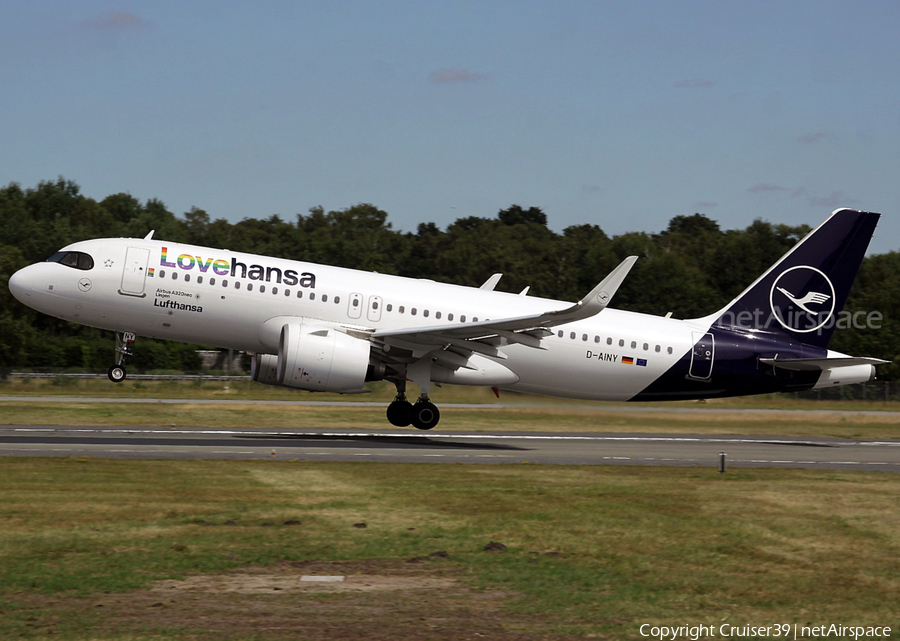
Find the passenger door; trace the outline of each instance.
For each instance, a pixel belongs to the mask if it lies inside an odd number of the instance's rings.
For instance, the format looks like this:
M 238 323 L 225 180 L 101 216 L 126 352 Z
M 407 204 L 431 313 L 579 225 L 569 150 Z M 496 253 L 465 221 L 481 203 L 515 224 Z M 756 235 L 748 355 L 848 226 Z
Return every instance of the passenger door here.
M 120 290 L 119 294 L 131 296 L 144 297 L 145 295 L 144 291 L 148 265 L 150 250 L 145 248 L 137 247 L 128 247 L 127 249 Z
M 692 378 L 705 380 L 710 378 L 714 360 L 714 339 L 711 333 L 702 334 L 698 332 L 693 332 L 693 338 L 695 342 L 692 352 L 691 362 L 688 375 Z

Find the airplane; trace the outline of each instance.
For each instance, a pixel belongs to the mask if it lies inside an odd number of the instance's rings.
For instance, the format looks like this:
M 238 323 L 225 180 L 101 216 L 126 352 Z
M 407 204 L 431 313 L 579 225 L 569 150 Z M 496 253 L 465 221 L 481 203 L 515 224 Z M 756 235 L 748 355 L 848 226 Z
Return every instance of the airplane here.
M 436 427 L 441 413 L 430 400 L 431 384 L 461 384 L 579 399 L 633 401 L 702 399 L 815 389 L 873 380 L 879 359 L 844 355 L 827 347 L 880 215 L 841 208 L 819 225 L 725 307 L 702 318 L 679 319 L 618 310 L 608 305 L 638 257 L 628 257 L 575 304 L 495 290 L 500 273 L 475 288 L 152 239 L 152 231 L 144 238 L 104 238 L 71 243 L 45 261 L 19 269 L 8 282 L 16 299 L 40 312 L 69 321 L 116 332 L 116 360 L 107 373 L 114 383 L 126 379 L 126 359 L 133 354 L 136 335 L 251 352 L 251 377 L 256 382 L 311 391 L 361 393 L 367 381 L 388 380 L 396 386 L 396 396 L 385 412 L 390 424 L 428 430 Z M 416 385 L 421 393 L 414 404 L 406 396 L 407 381 Z

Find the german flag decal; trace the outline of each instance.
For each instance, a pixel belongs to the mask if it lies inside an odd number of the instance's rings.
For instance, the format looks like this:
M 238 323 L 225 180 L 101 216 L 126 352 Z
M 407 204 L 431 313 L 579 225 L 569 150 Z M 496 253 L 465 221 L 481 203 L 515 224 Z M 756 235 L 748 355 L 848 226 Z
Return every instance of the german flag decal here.
M 634 361 L 633 357 L 627 356 L 623 356 L 622 359 L 622 363 L 625 364 L 630 365 L 634 364 Z

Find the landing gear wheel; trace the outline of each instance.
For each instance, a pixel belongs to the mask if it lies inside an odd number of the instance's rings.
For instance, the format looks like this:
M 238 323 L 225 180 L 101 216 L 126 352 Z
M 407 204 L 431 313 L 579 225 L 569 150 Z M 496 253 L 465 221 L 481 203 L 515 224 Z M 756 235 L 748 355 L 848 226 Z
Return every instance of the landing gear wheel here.
M 133 350 L 135 339 L 135 334 L 130 332 L 125 332 L 120 335 L 117 331 L 116 336 L 116 352 L 118 355 L 115 365 L 111 366 L 108 371 L 108 378 L 115 383 L 120 383 L 126 379 L 127 372 L 124 366 L 127 358 L 133 355 Z
M 126 379 L 127 373 L 125 367 L 120 365 L 114 365 L 109 368 L 108 373 L 108 377 L 112 382 L 116 383 L 120 383 Z
M 413 405 L 405 400 L 395 400 L 389 404 L 386 413 L 388 421 L 393 425 L 399 427 L 405 427 L 410 425 L 412 421 Z
M 440 419 L 440 413 L 437 407 L 429 401 L 423 401 L 419 400 L 412 407 L 412 411 L 411 422 L 414 427 L 421 430 L 429 430 L 435 427 L 438 423 Z

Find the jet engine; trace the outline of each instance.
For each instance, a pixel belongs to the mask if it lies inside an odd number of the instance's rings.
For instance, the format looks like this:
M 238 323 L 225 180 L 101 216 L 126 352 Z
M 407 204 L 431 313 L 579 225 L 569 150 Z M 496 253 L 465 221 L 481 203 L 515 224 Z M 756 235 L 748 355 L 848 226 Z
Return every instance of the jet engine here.
M 314 391 L 349 393 L 361 392 L 371 368 L 369 363 L 370 345 L 368 341 L 353 337 L 329 327 L 307 325 L 300 322 L 289 322 L 282 326 L 278 347 L 278 354 L 258 354 L 253 356 L 251 367 L 251 378 L 257 382 Z

